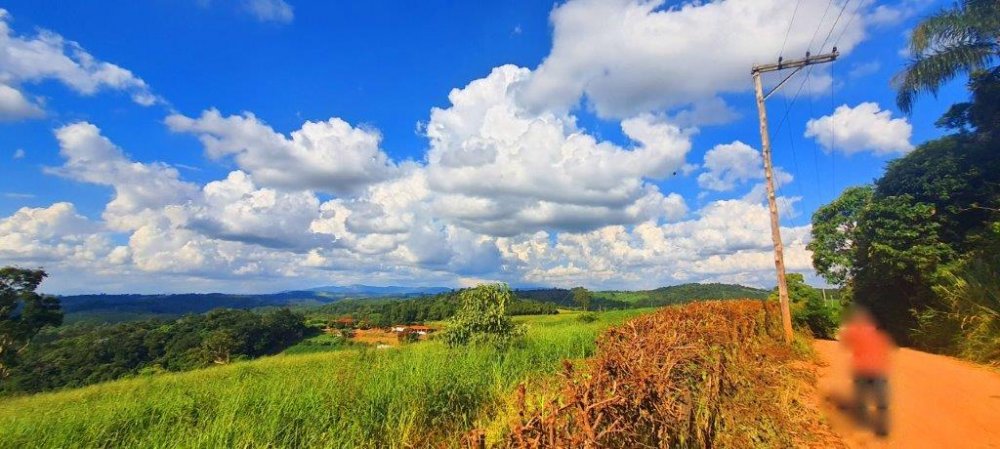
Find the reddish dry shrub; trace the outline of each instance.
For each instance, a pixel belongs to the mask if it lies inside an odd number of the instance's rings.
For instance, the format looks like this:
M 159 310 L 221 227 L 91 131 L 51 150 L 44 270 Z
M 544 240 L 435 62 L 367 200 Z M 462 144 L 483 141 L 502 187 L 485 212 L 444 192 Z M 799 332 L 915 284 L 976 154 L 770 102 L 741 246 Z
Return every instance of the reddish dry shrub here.
M 796 355 L 782 342 L 776 305 L 755 300 L 702 302 L 663 309 L 607 331 L 599 338 L 597 354 L 579 371 L 570 362 L 564 362 L 564 384 L 558 397 L 542 406 L 530 405 L 523 385 L 516 391 L 519 415 L 514 419 L 506 446 L 519 448 L 557 447 L 562 448 L 704 448 L 785 447 L 809 445 L 810 428 L 820 425 L 814 411 L 800 401 L 794 385 L 801 384 L 803 368 L 794 368 Z

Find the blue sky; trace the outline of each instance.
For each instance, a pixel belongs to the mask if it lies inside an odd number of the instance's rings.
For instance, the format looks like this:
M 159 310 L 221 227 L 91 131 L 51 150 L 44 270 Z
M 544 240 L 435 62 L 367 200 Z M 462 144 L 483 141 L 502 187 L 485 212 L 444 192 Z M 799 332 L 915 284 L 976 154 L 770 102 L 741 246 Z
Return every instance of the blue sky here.
M 45 267 L 53 274 L 45 287 L 54 292 L 125 291 L 255 291 L 349 283 L 458 286 L 491 279 L 529 285 L 644 288 L 690 281 L 727 281 L 770 287 L 773 275 L 759 169 L 759 137 L 749 67 L 783 55 L 789 59 L 836 43 L 844 55 L 835 63 L 795 77 L 768 102 L 775 163 L 781 169 L 782 223 L 792 269 L 812 276 L 806 249 L 810 214 L 845 187 L 878 178 L 886 162 L 943 133 L 932 124 L 947 106 L 965 97 L 961 82 L 952 83 L 936 98 L 922 97 L 909 117 L 897 112 L 889 78 L 905 64 L 905 35 L 917 19 L 943 5 L 923 0 L 873 3 L 808 0 L 733 0 L 704 4 L 577 0 L 554 4 L 543 2 L 305 2 L 290 0 L 209 0 L 133 2 L 64 2 L 3 2 L 0 60 L 0 263 Z

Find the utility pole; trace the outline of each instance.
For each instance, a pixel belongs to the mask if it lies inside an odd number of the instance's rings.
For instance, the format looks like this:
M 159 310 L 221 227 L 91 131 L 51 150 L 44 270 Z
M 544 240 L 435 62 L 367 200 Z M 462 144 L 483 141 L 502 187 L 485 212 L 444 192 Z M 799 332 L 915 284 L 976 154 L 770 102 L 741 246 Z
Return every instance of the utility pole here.
M 773 175 L 773 170 L 765 100 L 801 69 L 810 65 L 834 61 L 839 55 L 835 46 L 831 53 L 814 56 L 807 55 L 802 59 L 785 62 L 780 58 L 776 64 L 756 65 L 751 70 L 754 85 L 759 118 L 762 147 L 762 154 L 764 165 L 773 244 L 782 322 L 785 342 L 789 344 L 792 340 L 792 328 L 785 268 L 783 256 L 783 246 L 780 233 L 780 226 Z M 762 88 L 761 74 L 786 69 L 796 69 L 765 95 Z

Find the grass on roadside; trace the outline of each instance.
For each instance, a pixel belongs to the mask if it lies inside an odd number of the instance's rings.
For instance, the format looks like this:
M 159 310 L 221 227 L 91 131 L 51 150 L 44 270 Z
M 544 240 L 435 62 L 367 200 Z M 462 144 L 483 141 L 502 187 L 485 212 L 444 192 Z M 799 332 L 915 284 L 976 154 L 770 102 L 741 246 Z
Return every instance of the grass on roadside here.
M 502 410 L 515 385 L 527 379 L 555 374 L 562 359 L 578 359 L 593 355 L 596 335 L 603 329 L 649 310 L 602 312 L 596 322 L 584 323 L 574 313 L 517 318 L 529 326 L 524 344 L 504 353 L 488 347 L 448 348 L 436 340 L 385 350 L 367 348 L 311 353 L 307 344 L 286 354 L 190 372 L 133 378 L 79 389 L 4 400 L 0 404 L 0 448 L 97 447 L 163 448 L 172 447 L 408 447 L 455 441 L 468 429 Z

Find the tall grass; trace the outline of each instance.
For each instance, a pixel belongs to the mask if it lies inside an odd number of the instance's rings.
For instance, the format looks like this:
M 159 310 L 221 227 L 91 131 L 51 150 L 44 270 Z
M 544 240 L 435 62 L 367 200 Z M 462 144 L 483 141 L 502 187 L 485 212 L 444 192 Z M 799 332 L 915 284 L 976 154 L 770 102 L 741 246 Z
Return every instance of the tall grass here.
M 642 311 L 604 312 L 596 322 L 583 323 L 573 314 L 525 318 L 529 331 L 522 345 L 504 352 L 488 347 L 448 348 L 436 340 L 387 350 L 365 349 L 297 355 L 280 355 L 248 362 L 178 374 L 164 374 L 124 380 L 72 390 L 0 401 L 0 448 L 87 447 L 173 448 L 258 447 L 410 447 L 442 442 L 457 442 L 461 433 L 502 410 L 516 383 L 557 371 L 560 360 L 587 357 L 593 353 L 598 332 Z
M 566 365 L 560 391 L 553 395 L 553 385 L 519 388 L 514 402 L 518 407 L 508 435 L 496 442 L 501 447 L 532 449 L 553 447 L 578 448 L 734 448 L 843 447 L 820 422 L 818 412 L 801 401 L 809 375 L 801 354 L 781 341 L 777 304 L 758 300 L 710 301 L 666 308 L 608 331 L 599 340 L 597 353 L 582 366 Z M 489 440 L 489 431 L 482 433 Z

